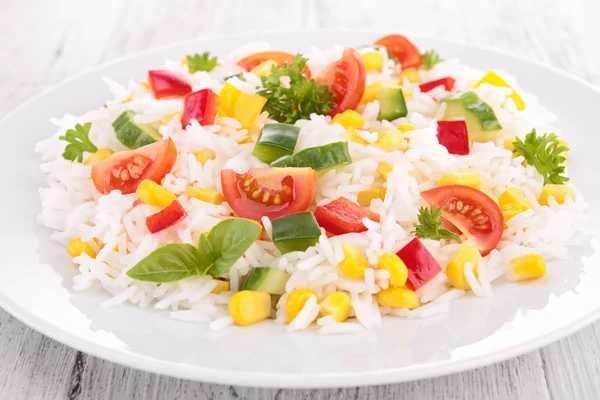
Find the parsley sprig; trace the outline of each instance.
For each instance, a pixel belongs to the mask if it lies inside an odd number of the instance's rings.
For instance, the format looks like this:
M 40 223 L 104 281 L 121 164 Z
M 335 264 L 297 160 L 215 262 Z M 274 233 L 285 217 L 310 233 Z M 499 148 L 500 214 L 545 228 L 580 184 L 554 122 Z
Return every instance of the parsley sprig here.
M 554 133 L 545 134 L 540 136 L 537 135 L 536 129 L 532 129 L 526 136 L 524 141 L 519 138 L 513 143 L 514 147 L 513 153 L 523 156 L 528 164 L 534 166 L 544 179 L 544 184 L 563 184 L 570 179 L 563 175 L 566 168 L 562 165 L 566 159 L 563 154 L 569 149 L 560 142 Z
M 308 79 L 304 76 L 304 72 L 307 59 L 298 54 L 291 65 L 273 66 L 269 75 L 261 77 L 263 87 L 258 90 L 257 94 L 268 99 L 263 109 L 268 112 L 271 118 L 283 123 L 294 123 L 300 119 L 308 119 L 311 113 L 326 115 L 334 106 L 334 98 L 327 85 L 318 84 L 312 79 Z
M 199 71 L 205 71 L 209 72 L 214 69 L 218 65 L 218 61 L 217 57 L 212 57 L 208 51 L 201 54 L 196 53 L 196 54 L 186 56 L 187 65 L 190 73 L 193 73 Z
M 437 51 L 436 51 L 432 49 L 423 53 L 422 58 L 423 67 L 426 71 L 431 69 L 436 65 L 443 60 Z
M 70 129 L 66 131 L 65 135 L 59 137 L 59 139 L 69 142 L 62 155 L 66 160 L 82 162 L 83 160 L 83 152 L 95 153 L 99 149 L 93 144 L 89 138 L 89 131 L 92 123 L 88 122 L 83 125 L 77 124 L 74 129 Z
M 421 239 L 426 239 L 440 240 L 442 239 L 455 241 L 462 244 L 462 241 L 458 235 L 446 229 L 441 227 L 440 218 L 442 214 L 442 208 L 438 208 L 432 205 L 428 208 L 424 207 L 419 208 L 418 223 L 413 224 L 415 229 L 414 232 L 415 236 Z

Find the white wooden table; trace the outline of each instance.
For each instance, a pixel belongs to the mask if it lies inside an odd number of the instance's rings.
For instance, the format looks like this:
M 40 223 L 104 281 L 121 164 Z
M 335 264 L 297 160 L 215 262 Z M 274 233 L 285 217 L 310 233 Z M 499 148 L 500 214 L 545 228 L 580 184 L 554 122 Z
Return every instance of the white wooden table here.
M 204 35 L 269 30 L 311 30 L 327 28 L 365 29 L 446 37 L 504 49 L 561 68 L 600 86 L 600 22 L 600 0 L 501 1 L 427 0 L 404 2 L 397 0 L 346 1 L 318 0 L 220 0 L 216 1 L 104 0 L 54 0 L 0 0 L 0 117 L 34 94 L 72 75 L 103 62 L 144 49 Z M 387 386 L 333 390 L 285 390 L 230 387 L 186 381 L 133 370 L 92 357 L 62 345 L 32 330 L 0 309 L 0 399 L 173 399 L 178 398 L 223 399 L 397 399 L 596 399 L 600 398 L 600 322 L 545 348 L 493 366 L 450 376 Z

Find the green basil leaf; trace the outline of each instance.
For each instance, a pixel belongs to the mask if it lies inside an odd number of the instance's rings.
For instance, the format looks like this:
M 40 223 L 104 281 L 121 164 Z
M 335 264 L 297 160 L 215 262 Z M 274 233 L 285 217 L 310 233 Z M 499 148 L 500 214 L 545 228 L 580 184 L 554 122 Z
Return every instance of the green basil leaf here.
M 172 243 L 159 248 L 141 260 L 133 267 L 127 271 L 127 275 L 133 279 L 141 281 L 160 283 L 172 282 L 196 275 L 203 275 L 207 272 L 201 270 L 201 263 L 198 251 L 193 245 L 180 243 Z
M 216 258 L 213 267 L 209 269 L 208 273 L 213 276 L 221 276 L 229 271 L 231 267 L 247 250 L 259 236 L 262 230 L 262 226 L 258 223 L 251 220 L 240 218 L 232 218 L 223 221 L 213 227 L 208 236 L 208 240 L 212 245 Z
M 200 236 L 198 247 L 198 255 L 202 266 L 205 272 L 212 267 L 215 262 L 217 258 L 213 247 L 208 239 L 206 235 L 202 234 Z

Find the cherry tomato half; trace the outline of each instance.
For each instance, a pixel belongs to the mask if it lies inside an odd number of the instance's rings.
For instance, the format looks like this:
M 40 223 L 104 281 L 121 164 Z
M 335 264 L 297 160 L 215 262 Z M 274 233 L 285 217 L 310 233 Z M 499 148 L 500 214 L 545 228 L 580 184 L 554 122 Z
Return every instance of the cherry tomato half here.
M 501 238 L 504 227 L 504 220 L 502 212 L 497 204 L 486 194 L 472 187 L 461 185 L 447 185 L 421 192 L 421 196 L 428 204 L 443 208 L 443 217 L 458 228 L 464 235 L 473 240 L 484 256 L 496 247 Z
M 366 84 L 366 70 L 360 54 L 354 48 L 349 48 L 344 51 L 342 58 L 328 65 L 315 80 L 318 84 L 325 84 L 329 86 L 329 90 L 335 98 L 336 106 L 328 113 L 332 117 L 347 110 L 354 110 L 359 104 L 365 90 Z
M 129 194 L 135 192 L 139 184 L 145 179 L 149 179 L 155 182 L 160 183 L 164 176 L 171 171 L 177 156 L 177 150 L 173 141 L 169 137 L 168 139 L 147 145 L 134 150 L 118 153 L 107 159 L 93 164 L 91 173 L 93 182 L 98 191 L 103 194 L 107 194 L 114 190 L 119 190 L 124 194 Z
M 264 215 L 272 219 L 292 213 L 305 211 L 313 201 L 317 185 L 317 174 L 312 168 L 258 168 L 250 170 L 244 174 L 239 174 L 232 170 L 221 170 L 221 177 L 222 190 L 229 205 L 238 216 L 259 221 Z
M 192 86 L 183 75 L 167 70 L 150 70 L 148 73 L 148 81 L 151 89 L 156 99 L 166 99 L 183 97 L 193 91 Z
M 297 55 L 290 53 L 282 51 L 264 51 L 252 54 L 243 58 L 236 63 L 239 66 L 243 68 L 247 71 L 250 71 L 254 68 L 266 61 L 270 60 L 274 61 L 281 66 L 285 64 L 291 64 L 295 59 Z M 306 65 L 304 76 L 308 79 L 312 77 L 310 69 Z
M 420 68 L 422 65 L 422 57 L 420 52 L 417 47 L 404 36 L 397 34 L 393 34 L 382 37 L 373 44 L 385 47 L 391 55 L 395 57 L 399 61 L 402 66 L 402 69 L 413 68 Z

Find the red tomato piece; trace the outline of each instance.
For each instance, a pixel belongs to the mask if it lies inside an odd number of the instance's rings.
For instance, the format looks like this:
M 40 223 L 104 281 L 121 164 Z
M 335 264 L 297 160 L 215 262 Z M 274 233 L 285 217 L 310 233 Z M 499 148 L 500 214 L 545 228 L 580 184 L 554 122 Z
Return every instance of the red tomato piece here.
M 156 99 L 166 99 L 183 97 L 192 92 L 192 86 L 183 75 L 167 70 L 150 70 L 148 73 L 148 81 L 151 89 Z
M 219 102 L 219 96 L 210 89 L 204 89 L 199 91 L 188 94 L 184 99 L 183 113 L 181 119 L 182 125 L 184 128 L 188 126 L 192 119 L 196 119 L 200 125 L 209 125 L 213 124 L 217 113 Z
M 336 106 L 328 113 L 332 117 L 346 110 L 354 110 L 359 104 L 365 90 L 366 84 L 366 70 L 360 54 L 354 48 L 349 48 L 344 51 L 342 58 L 328 65 L 315 80 L 318 84 L 324 84 L 329 86 L 329 90 L 335 98 Z
M 98 191 L 103 194 L 107 194 L 114 190 L 119 190 L 124 194 L 129 194 L 135 192 L 139 184 L 146 178 L 158 183 L 171 171 L 177 156 L 177 150 L 173 141 L 169 138 L 164 140 L 144 146 L 134 150 L 117 153 L 105 160 L 93 164 L 91 173 L 93 182 Z
M 320 226 L 330 233 L 335 235 L 339 235 L 352 232 L 362 232 L 367 230 L 362 221 L 363 217 L 374 221 L 379 222 L 380 218 L 378 214 L 371 212 L 368 208 L 358 205 L 343 197 L 341 197 L 325 205 L 317 207 L 314 213 L 315 218 Z
M 413 239 L 395 254 L 405 263 L 408 270 L 408 278 L 405 286 L 414 291 L 418 289 L 431 280 L 441 272 L 441 268 L 438 262 L 417 237 Z
M 452 91 L 454 87 L 455 81 L 452 77 L 446 77 L 440 79 L 424 83 L 419 85 L 421 92 L 425 93 L 430 91 L 439 86 L 444 86 L 446 91 Z
M 238 216 L 259 221 L 264 216 L 274 219 L 286 215 L 298 212 L 306 211 L 313 200 L 317 185 L 317 174 L 312 168 L 257 168 L 249 170 L 246 174 L 239 174 L 232 170 L 221 170 L 221 181 L 223 192 L 228 204 Z
M 266 61 L 271 60 L 276 62 L 280 66 L 286 64 L 290 65 L 296 59 L 296 55 L 287 52 L 279 51 L 265 51 L 252 54 L 243 58 L 236 63 L 239 66 L 243 68 L 247 71 L 250 71 L 254 68 Z M 311 73 L 310 69 L 306 65 L 304 75 L 307 79 L 311 79 Z
M 157 213 L 151 215 L 146 218 L 146 226 L 151 233 L 157 233 L 174 225 L 179 222 L 188 215 L 178 200 L 174 200 L 170 205 Z
M 446 147 L 450 154 L 463 155 L 468 155 L 470 151 L 468 133 L 466 124 L 464 120 L 452 120 L 450 121 L 438 121 L 437 130 L 437 137 L 440 144 Z
M 421 197 L 429 204 L 441 208 L 443 217 L 458 228 L 464 235 L 473 240 L 484 256 L 496 247 L 501 238 L 504 227 L 504 220 L 502 212 L 497 204 L 486 194 L 472 187 L 461 185 L 447 185 L 421 192 Z
M 420 68 L 422 65 L 422 56 L 418 48 L 403 35 L 395 34 L 382 37 L 373 44 L 385 47 L 389 53 L 399 61 L 403 69 L 412 68 Z

